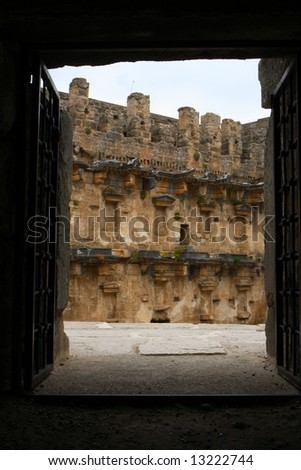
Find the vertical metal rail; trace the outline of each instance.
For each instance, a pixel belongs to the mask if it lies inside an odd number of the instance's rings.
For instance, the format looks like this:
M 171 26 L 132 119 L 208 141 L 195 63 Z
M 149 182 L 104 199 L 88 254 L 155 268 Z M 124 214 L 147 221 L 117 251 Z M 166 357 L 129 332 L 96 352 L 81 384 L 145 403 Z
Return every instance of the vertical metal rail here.
M 278 86 L 273 97 L 274 125 L 275 184 L 276 230 L 276 287 L 277 329 L 277 361 L 279 374 L 283 376 L 297 387 L 301 388 L 300 345 L 300 301 L 299 297 L 300 285 L 300 140 L 298 86 L 298 75 L 297 64 L 295 60 L 288 69 Z
M 55 221 L 57 201 L 57 169 L 59 134 L 59 97 L 46 68 L 43 64 L 38 63 L 32 75 L 31 92 L 31 115 L 30 150 L 31 165 L 30 180 L 30 193 L 29 198 L 30 206 L 29 231 L 30 235 L 27 239 L 30 263 L 29 282 L 31 288 L 28 311 L 29 353 L 30 359 L 27 374 L 27 388 L 32 389 L 51 371 L 53 364 L 53 348 L 54 320 L 56 300 L 55 283 L 56 264 Z

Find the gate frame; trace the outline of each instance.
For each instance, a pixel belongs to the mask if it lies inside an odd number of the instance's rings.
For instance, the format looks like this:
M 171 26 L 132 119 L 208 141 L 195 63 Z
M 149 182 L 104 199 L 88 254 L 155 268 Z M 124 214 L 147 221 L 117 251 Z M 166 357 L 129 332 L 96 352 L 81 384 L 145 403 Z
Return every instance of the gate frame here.
M 300 68 L 300 60 L 294 47 L 284 46 L 283 45 L 285 53 L 282 54 L 283 56 L 294 55 L 298 64 L 298 68 Z M 54 49 L 50 48 L 43 49 L 45 48 L 43 46 L 40 50 L 41 57 L 46 51 L 46 58 L 47 56 L 47 52 L 51 52 L 50 56 L 53 52 L 58 52 L 58 55 L 60 50 L 56 45 Z M 245 54 L 241 53 L 242 52 L 252 49 L 252 42 L 248 44 L 241 44 L 240 46 L 240 56 Z M 236 59 L 235 55 L 227 54 L 226 59 Z M 216 54 L 216 49 L 220 49 L 222 55 L 223 45 L 218 46 L 218 44 L 215 48 L 215 52 Z M 98 47 L 92 47 L 90 44 L 88 48 L 90 52 L 94 49 L 97 51 Z M 278 337 L 276 333 L 277 345 L 276 351 L 278 356 Z M 139 53 L 139 47 L 133 46 L 133 50 L 135 50 Z M 274 50 L 270 56 L 271 58 L 276 57 Z M 277 331 L 277 317 L 275 320 L 275 328 Z M 300 118 L 299 121 L 299 137 L 301 136 L 300 129 Z M 269 49 L 269 45 L 264 45 L 265 49 Z M 283 49 L 279 48 L 281 49 L 277 57 L 280 56 Z M 200 61 L 203 57 L 202 58 L 202 53 L 200 51 Z M 297 80 L 299 90 L 300 88 L 300 84 Z M 258 49 L 260 52 L 261 47 L 258 45 Z M 26 384 L 31 383 L 27 379 Z M 168 51 L 166 51 L 166 55 L 168 58 Z M 248 54 L 245 53 L 246 58 L 248 58 Z M 69 50 L 72 52 L 72 45 Z M 112 62 L 118 62 L 117 59 Z M 176 48 L 170 47 L 171 50 Z M 206 50 L 210 49 L 210 47 L 207 47 Z M 265 52 L 264 56 L 267 57 L 267 55 Z M 99 47 L 100 50 L 104 48 Z M 299 80 L 301 76 L 299 73 Z M 139 59 L 143 61 L 143 58 Z M 207 59 L 209 57 L 204 57 Z M 289 379 L 286 377 L 287 381 Z M 296 383 L 293 384 L 296 386 Z M 143 51 L 142 54 L 143 56 Z M 102 65 L 104 64 L 99 64 Z M 28 385 L 27 388 L 28 390 Z M 272 51 L 272 47 L 271 50 Z

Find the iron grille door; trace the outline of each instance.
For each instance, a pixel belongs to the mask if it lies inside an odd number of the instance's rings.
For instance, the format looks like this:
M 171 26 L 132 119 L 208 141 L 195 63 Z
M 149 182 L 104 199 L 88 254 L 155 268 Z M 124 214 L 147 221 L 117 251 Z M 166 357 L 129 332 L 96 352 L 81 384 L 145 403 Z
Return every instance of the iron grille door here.
M 278 86 L 273 98 L 274 124 L 275 183 L 276 209 L 276 259 L 277 335 L 277 361 L 279 373 L 300 389 L 301 383 L 300 358 L 300 303 L 299 296 L 300 274 L 300 146 L 299 137 L 300 133 L 298 117 L 299 113 L 297 65 L 294 61 L 288 69 Z
M 53 364 L 53 349 L 54 321 L 56 298 L 55 288 L 56 256 L 55 231 L 55 210 L 57 203 L 57 170 L 59 135 L 59 97 L 47 69 L 43 64 L 39 63 L 33 72 L 29 86 L 30 96 L 30 114 L 31 126 L 29 143 L 31 164 L 30 179 L 30 215 L 29 221 L 30 235 L 27 239 L 29 254 L 29 266 L 31 290 L 29 302 L 28 323 L 30 343 L 29 362 L 27 381 L 27 388 L 32 389 L 51 371 Z

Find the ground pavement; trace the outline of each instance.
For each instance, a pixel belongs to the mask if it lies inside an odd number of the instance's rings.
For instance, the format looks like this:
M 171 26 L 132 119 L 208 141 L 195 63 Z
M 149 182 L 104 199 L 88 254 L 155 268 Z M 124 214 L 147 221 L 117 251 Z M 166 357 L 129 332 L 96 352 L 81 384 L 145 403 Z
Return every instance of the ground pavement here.
M 69 359 L 56 365 L 52 373 L 33 393 L 43 395 L 62 395 L 66 394 L 93 395 L 261 395 L 295 395 L 297 390 L 278 375 L 274 364 L 269 361 L 266 354 L 264 325 L 209 325 L 142 323 L 137 324 L 119 323 L 65 322 L 65 329 L 70 341 L 70 354 Z

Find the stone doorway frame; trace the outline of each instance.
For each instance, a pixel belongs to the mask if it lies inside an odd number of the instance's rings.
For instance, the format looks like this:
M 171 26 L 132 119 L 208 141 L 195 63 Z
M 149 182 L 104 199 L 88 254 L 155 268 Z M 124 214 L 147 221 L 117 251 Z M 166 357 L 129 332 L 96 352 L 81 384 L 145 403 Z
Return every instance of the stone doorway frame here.
M 292 57 L 296 55 L 296 51 L 292 45 L 279 48 L 279 54 L 275 48 L 264 45 L 262 47 L 257 44 L 255 46 L 251 43 L 240 46 L 239 48 L 231 46 L 225 48 L 222 44 L 216 45 L 212 48 L 212 54 L 210 46 L 205 48 L 205 54 L 200 52 L 198 59 L 218 58 L 229 59 L 261 58 L 261 56 L 274 58 L 275 57 Z M 38 47 L 40 57 L 44 60 L 51 73 L 52 63 L 55 55 L 57 61 L 60 56 L 61 50 L 57 45 L 55 49 Z M 124 54 L 125 49 L 121 48 L 119 49 L 107 47 L 107 49 L 99 48 L 95 45 L 89 47 L 89 54 L 91 55 L 93 50 L 97 56 L 97 51 L 101 51 L 99 56 L 110 54 L 111 50 L 113 59 L 111 64 L 122 60 L 116 59 Z M 135 60 L 144 60 L 145 48 L 133 47 L 131 54 Z M 175 48 L 164 48 L 164 54 L 165 58 L 160 58 L 161 61 L 166 60 L 172 60 L 173 53 L 179 49 Z M 190 48 L 181 48 L 176 54 L 180 53 L 180 55 L 184 60 L 187 52 L 189 57 L 189 50 L 194 50 L 194 47 Z M 272 329 L 268 332 L 270 336 L 269 341 L 271 343 L 276 342 L 276 336 Z M 80 56 L 82 53 L 80 46 L 77 50 L 70 49 L 71 56 L 78 53 Z M 63 49 L 62 56 L 65 63 L 66 50 Z M 99 66 L 107 64 L 105 63 L 99 63 Z M 179 56 L 174 60 L 181 60 Z M 161 50 L 155 48 L 154 50 Z

